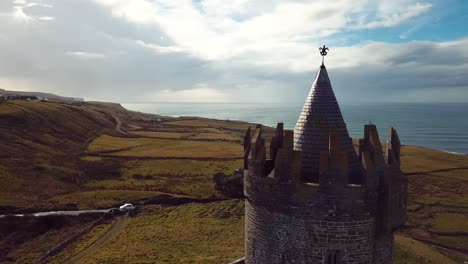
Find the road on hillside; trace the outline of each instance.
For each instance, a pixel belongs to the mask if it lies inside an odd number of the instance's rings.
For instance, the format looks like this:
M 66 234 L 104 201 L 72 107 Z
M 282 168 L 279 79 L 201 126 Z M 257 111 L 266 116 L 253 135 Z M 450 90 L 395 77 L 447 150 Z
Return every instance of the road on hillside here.
M 39 212 L 31 214 L 20 214 L 4 215 L 0 215 L 0 219 L 1 218 L 8 216 L 14 216 L 18 217 L 29 216 L 43 217 L 44 216 L 63 216 L 61 215 L 70 216 L 76 216 L 81 214 L 94 213 L 106 213 L 110 210 L 108 209 L 102 209 L 98 210 L 85 210 L 65 211 L 59 211 Z
M 115 130 L 119 133 L 125 135 L 129 135 L 129 133 L 128 133 L 121 128 L 122 126 L 122 122 L 117 116 L 112 114 L 112 116 L 115 120 L 116 121 L 116 125 Z
M 82 263 L 84 259 L 88 257 L 93 255 L 98 249 L 104 245 L 109 241 L 118 236 L 118 235 L 125 227 L 128 223 L 128 216 L 122 216 L 115 218 L 115 221 L 112 226 L 107 232 L 94 242 L 82 251 L 73 256 L 63 263 Z

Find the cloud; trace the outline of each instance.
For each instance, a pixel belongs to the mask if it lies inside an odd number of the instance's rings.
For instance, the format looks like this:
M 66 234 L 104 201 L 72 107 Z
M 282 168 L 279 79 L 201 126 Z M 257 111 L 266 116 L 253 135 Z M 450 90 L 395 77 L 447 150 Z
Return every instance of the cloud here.
M 156 92 L 148 97 L 150 102 L 228 102 L 232 100 L 232 96 L 228 95 L 225 91 L 222 91 L 206 86 L 206 84 L 197 84 L 190 89 L 178 90 L 164 90 Z
M 37 18 L 40 20 L 49 21 L 51 21 L 56 20 L 54 19 L 56 18 L 49 16 L 42 16 Z
M 53 5 L 41 3 L 25 3 L 24 6 L 24 8 L 27 8 L 36 6 L 48 8 L 53 8 Z
M 361 0 L 355 1 L 349 1 L 341 0 L 330 2 L 326 0 L 314 1 L 234 1 L 230 2 L 209 0 L 201 1 L 198 7 L 188 0 L 182 1 L 155 1 L 139 0 L 135 1 L 105 0 L 94 0 L 98 3 L 111 10 L 112 15 L 122 18 L 132 23 L 143 25 L 158 25 L 175 44 L 177 48 L 205 60 L 216 60 L 233 58 L 248 55 L 259 64 L 270 64 L 269 56 L 263 56 L 264 50 L 272 50 L 279 49 L 280 53 L 285 48 L 291 50 L 297 48 L 307 50 L 318 45 L 319 40 L 347 30 L 359 30 L 365 28 L 391 27 L 405 22 L 426 12 L 431 8 L 431 4 L 412 1 L 381 1 L 375 6 L 368 8 L 370 1 Z M 297 68 L 296 64 L 290 68 Z
M 14 2 L 13 0 L 12 15 L 16 20 L 24 22 L 29 23 L 36 20 L 50 21 L 54 20 L 54 17 L 48 16 L 34 16 L 30 14 L 25 12 L 26 9 L 31 9 L 40 8 L 38 9 L 47 8 L 53 8 L 53 5 L 42 3 L 29 2 L 22 0 L 15 0 Z
M 330 3 L 324 0 L 316 1 L 243 0 L 227 1 L 204 0 L 200 1 L 95 0 L 77 1 L 44 0 L 36 1 L 0 2 L 0 18 L 0 88 L 39 90 L 88 99 L 125 102 L 146 101 L 205 101 L 241 102 L 304 101 L 321 61 L 317 48 L 325 43 L 333 43 L 325 60 L 338 99 L 350 102 L 372 101 L 433 100 L 467 100 L 468 73 L 468 39 L 445 41 L 410 41 L 396 44 L 373 40 L 370 32 L 381 30 L 398 25 L 408 25 L 412 19 L 430 12 L 431 4 L 410 0 L 377 1 L 363 0 L 351 1 L 337 0 Z M 11 13 L 19 5 L 25 16 L 33 17 L 27 23 L 21 23 Z M 351 43 L 345 39 L 350 34 L 355 34 L 359 40 Z M 450 96 L 443 97 L 433 91 L 443 88 Z M 37 5 L 22 7 L 31 3 L 41 3 L 50 7 Z M 361 39 L 363 32 L 371 37 Z
M 68 56 L 79 59 L 101 59 L 106 58 L 106 56 L 105 54 L 97 53 L 86 52 L 76 51 L 67 51 L 66 50 L 65 55 Z
M 136 43 L 141 46 L 147 48 L 156 52 L 157 53 L 182 53 L 183 51 L 183 49 L 179 47 L 175 46 L 163 46 L 155 44 L 148 44 L 141 40 L 137 40 Z
M 24 7 L 20 6 L 15 6 L 14 8 L 13 15 L 15 18 L 15 19 L 26 22 L 30 22 L 31 21 L 35 19 L 31 16 L 27 15 L 24 11 Z
M 429 3 L 422 3 L 418 2 L 408 6 L 404 9 L 397 12 L 392 13 L 382 14 L 383 17 L 377 20 L 369 22 L 358 27 L 373 29 L 381 27 L 392 27 L 400 24 L 412 18 L 419 16 L 424 13 L 428 11 L 433 5 Z

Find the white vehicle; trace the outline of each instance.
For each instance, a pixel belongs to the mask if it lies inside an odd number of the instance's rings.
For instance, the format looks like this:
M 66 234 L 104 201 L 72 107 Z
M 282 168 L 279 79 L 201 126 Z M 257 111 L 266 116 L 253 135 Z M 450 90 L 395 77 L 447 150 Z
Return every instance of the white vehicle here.
M 134 207 L 136 206 L 131 205 L 133 204 L 127 203 L 123 205 L 118 208 L 122 211 L 130 211 L 136 208 Z

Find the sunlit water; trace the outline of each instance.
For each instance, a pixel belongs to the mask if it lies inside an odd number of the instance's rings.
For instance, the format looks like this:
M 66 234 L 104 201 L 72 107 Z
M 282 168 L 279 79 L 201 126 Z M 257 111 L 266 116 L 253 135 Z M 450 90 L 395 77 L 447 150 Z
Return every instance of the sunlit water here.
M 381 139 L 388 138 L 388 129 L 392 126 L 396 127 L 403 144 L 417 145 L 446 151 L 464 154 L 468 153 L 468 104 L 368 104 L 364 105 L 341 105 L 341 109 L 349 131 L 352 137 L 363 137 L 363 126 L 370 121 L 378 127 Z M 279 122 L 283 122 L 286 128 L 293 129 L 296 122 L 303 103 L 299 103 L 179 103 L 128 103 L 123 105 L 126 109 L 149 113 L 172 116 L 195 116 L 219 119 L 240 120 L 272 126 Z

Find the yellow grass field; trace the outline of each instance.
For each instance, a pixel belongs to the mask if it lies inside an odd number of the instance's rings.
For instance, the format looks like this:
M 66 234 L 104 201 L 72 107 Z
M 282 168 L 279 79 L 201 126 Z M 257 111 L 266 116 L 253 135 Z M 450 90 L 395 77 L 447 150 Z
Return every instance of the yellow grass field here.
M 172 160 L 134 160 L 126 162 L 122 177 L 115 179 L 89 182 L 86 186 L 92 189 L 96 189 L 101 190 L 105 189 L 126 190 L 140 190 L 166 192 L 181 195 L 187 195 L 195 197 L 201 197 L 218 196 L 219 194 L 215 189 L 212 177 L 215 172 L 223 172 L 228 174 L 237 169 L 242 167 L 242 160 L 222 161 L 208 161 L 186 160 L 170 159 Z
M 396 235 L 395 238 L 395 264 L 418 264 L 422 263 L 433 264 L 456 264 L 457 262 L 443 254 L 431 247 L 425 244 L 410 238 Z
M 186 138 L 194 134 L 195 133 L 183 132 L 163 132 L 143 131 L 134 131 L 130 134 L 137 135 L 147 137 L 157 138 L 176 139 Z
M 179 120 L 167 122 L 164 124 L 177 126 L 200 127 L 212 127 L 225 129 L 232 130 L 239 130 L 243 131 L 247 130 L 250 125 L 251 127 L 251 124 L 245 122 L 235 121 L 223 121 L 219 120 L 201 119 L 187 119 L 183 120 Z
M 167 157 L 176 158 L 241 158 L 243 150 L 239 143 L 223 142 L 216 141 L 212 142 L 189 140 L 177 140 L 150 138 L 128 138 L 112 137 L 105 135 L 96 139 L 89 145 L 88 150 L 91 153 L 121 150 L 111 153 L 116 156 L 139 157 L 165 158 Z
M 191 139 L 214 140 L 221 140 L 239 141 L 243 138 L 240 133 L 238 134 L 222 132 L 198 132 L 194 133 L 184 132 L 162 132 L 140 131 L 135 131 L 130 134 L 146 137 L 152 138 L 175 139 Z
M 150 206 L 146 207 L 144 212 L 134 218 L 130 218 L 124 229 L 119 231 L 117 236 L 103 245 L 91 256 L 80 260 L 80 263 L 203 263 L 211 264 L 226 263 L 243 256 L 243 244 L 244 230 L 243 226 L 244 214 L 243 201 L 235 200 L 205 204 L 190 204 L 173 207 Z M 85 237 L 51 260 L 52 263 L 60 263 L 82 250 L 89 240 L 94 240 L 103 234 L 100 231 Z

